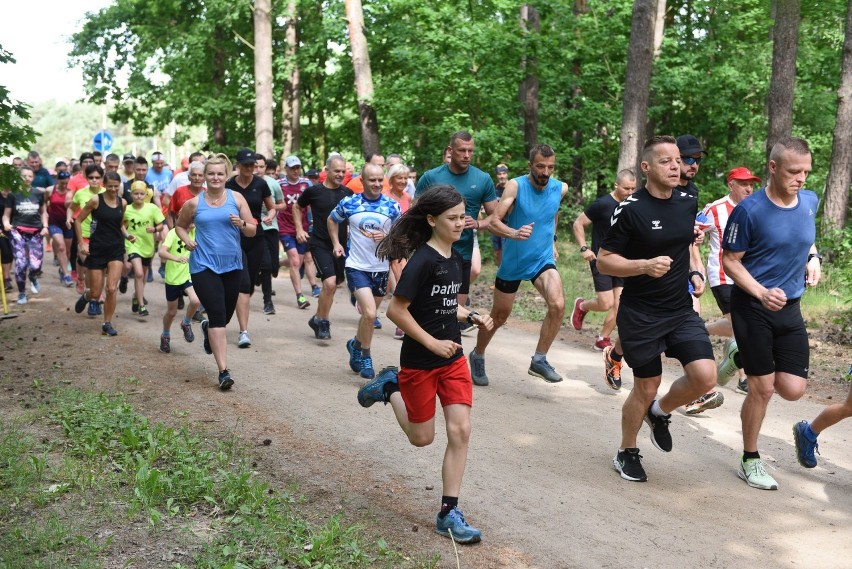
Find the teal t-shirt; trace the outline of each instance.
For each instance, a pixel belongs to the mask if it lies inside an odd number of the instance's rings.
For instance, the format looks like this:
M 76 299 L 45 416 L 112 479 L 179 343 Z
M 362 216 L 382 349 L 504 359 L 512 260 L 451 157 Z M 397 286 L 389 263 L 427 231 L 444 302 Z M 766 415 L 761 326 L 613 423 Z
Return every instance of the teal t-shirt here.
M 425 190 L 434 185 L 441 184 L 451 185 L 464 197 L 466 206 L 465 211 L 466 215 L 476 219 L 483 204 L 497 200 L 496 190 L 492 180 L 488 174 L 473 166 L 469 166 L 466 172 L 462 174 L 455 174 L 449 170 L 449 166 L 445 164 L 426 172 L 420 177 L 416 187 L 415 198 L 419 197 Z M 462 232 L 461 238 L 453 246 L 462 256 L 464 260 L 471 260 L 473 251 L 474 235 L 473 230 L 467 229 Z

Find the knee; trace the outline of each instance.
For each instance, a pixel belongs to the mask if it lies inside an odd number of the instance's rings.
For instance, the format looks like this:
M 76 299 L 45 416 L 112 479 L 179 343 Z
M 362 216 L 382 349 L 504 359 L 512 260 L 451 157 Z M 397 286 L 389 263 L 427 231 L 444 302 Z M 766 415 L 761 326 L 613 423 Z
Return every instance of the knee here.
M 749 378 L 748 383 L 749 384 L 748 395 L 754 397 L 763 402 L 768 403 L 772 396 L 775 392 L 775 388 L 772 382 L 766 381 L 756 381 L 752 378 Z
M 559 298 L 548 300 L 548 310 L 551 314 L 559 316 L 564 315 L 565 307 L 565 302 L 563 297 L 559 297 Z
M 377 312 L 375 306 L 370 306 L 366 307 L 362 305 L 361 310 L 362 321 L 366 321 L 372 324 L 376 318 Z
M 105 286 L 106 294 L 111 295 L 115 295 L 117 292 L 117 283 L 109 282 L 107 282 Z
M 411 444 L 416 447 L 424 447 L 429 445 L 433 442 L 434 438 L 434 432 L 412 432 L 408 437 Z
M 447 424 L 447 434 L 449 444 L 462 445 L 467 445 L 469 442 L 471 430 L 471 425 L 469 420 L 464 421 L 454 422 Z
M 614 302 L 610 295 L 602 295 L 597 298 L 598 305 L 601 311 L 605 312 L 611 310 L 614 306 Z
M 495 330 L 504 324 L 507 320 L 510 314 L 511 310 L 496 309 L 498 310 L 492 310 L 491 315 L 494 325 Z
M 775 391 L 784 399 L 790 401 L 795 401 L 800 399 L 804 394 L 806 390 L 806 383 L 803 379 L 803 381 L 794 382 L 783 385 L 783 386 L 776 387 Z

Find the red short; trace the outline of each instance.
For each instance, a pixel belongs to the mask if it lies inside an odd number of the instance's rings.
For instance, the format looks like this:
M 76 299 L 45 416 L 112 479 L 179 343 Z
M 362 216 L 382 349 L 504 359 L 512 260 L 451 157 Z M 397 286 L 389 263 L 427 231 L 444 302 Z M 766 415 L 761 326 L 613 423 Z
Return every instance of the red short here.
M 472 406 L 473 387 L 466 358 L 463 356 L 445 366 L 426 370 L 402 367 L 398 375 L 399 388 L 406 407 L 409 421 L 413 423 L 423 423 L 435 418 L 435 396 L 439 396 L 442 407 L 454 404 L 461 404 Z

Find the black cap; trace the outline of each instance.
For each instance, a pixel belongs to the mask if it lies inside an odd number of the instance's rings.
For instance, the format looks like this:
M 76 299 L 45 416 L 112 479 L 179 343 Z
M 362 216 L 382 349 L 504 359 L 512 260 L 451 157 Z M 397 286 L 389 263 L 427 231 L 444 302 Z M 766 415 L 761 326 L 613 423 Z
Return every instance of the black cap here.
M 308 178 L 318 178 L 319 176 L 319 171 L 315 169 L 312 168 L 307 171 L 305 175 Z
M 236 155 L 236 162 L 242 165 L 251 165 L 255 164 L 256 160 L 256 155 L 254 151 L 247 148 L 243 148 L 238 151 Z
M 136 158 L 132 153 L 125 153 L 123 157 L 123 162 L 133 162 L 137 159 Z
M 83 152 L 80 156 L 79 162 L 80 161 L 81 162 L 88 159 L 90 160 L 94 160 L 94 154 L 91 152 Z
M 690 134 L 686 134 L 679 136 L 676 140 L 681 155 L 688 156 L 699 153 L 707 155 L 707 153 L 703 148 L 699 140 L 694 136 Z

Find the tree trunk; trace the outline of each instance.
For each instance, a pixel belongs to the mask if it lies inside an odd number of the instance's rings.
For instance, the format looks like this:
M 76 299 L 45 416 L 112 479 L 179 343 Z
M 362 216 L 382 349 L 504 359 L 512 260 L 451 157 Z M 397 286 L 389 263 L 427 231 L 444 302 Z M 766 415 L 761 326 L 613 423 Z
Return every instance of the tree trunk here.
M 217 96 L 221 96 L 223 83 L 225 75 L 225 60 L 224 55 L 219 46 L 223 45 L 224 39 L 224 33 L 222 28 L 217 28 L 214 33 L 215 43 L 213 57 L 213 74 L 211 78 L 212 87 Z M 226 121 L 222 116 L 214 116 L 212 123 L 212 134 L 214 144 L 221 148 L 227 145 L 227 132 L 224 125 Z
M 262 154 L 268 158 L 273 155 L 273 119 L 272 58 L 272 35 L 271 0 L 255 0 L 253 12 L 254 18 L 254 59 L 255 93 L 256 97 L 255 106 L 255 138 L 256 152 Z
M 363 13 L 361 0 L 345 0 L 345 7 L 349 33 L 354 71 L 355 84 L 361 128 L 362 147 L 365 157 L 375 153 L 380 153 L 380 147 L 378 125 L 375 109 L 372 104 L 374 90 L 372 78 L 367 42 L 364 32 Z
M 583 192 L 584 170 L 583 156 L 581 151 L 584 140 L 584 134 L 580 129 L 575 129 L 572 134 L 574 153 L 569 184 L 571 188 L 571 200 L 577 204 L 583 204 Z M 582 108 L 582 89 L 580 88 L 582 60 L 578 58 L 573 61 L 572 69 L 575 85 L 572 91 L 572 99 L 571 106 L 576 112 Z M 588 12 L 588 0 L 575 0 L 573 11 L 574 17 L 580 17 Z
M 527 155 L 533 146 L 537 144 L 538 117 L 539 105 L 539 80 L 537 74 L 537 58 L 535 54 L 536 50 L 537 37 L 540 32 L 540 17 L 536 6 L 525 4 L 520 7 L 520 26 L 527 39 L 527 49 L 532 43 L 532 50 L 526 49 L 522 58 L 521 65 L 524 78 L 519 87 L 519 100 L 523 108 L 523 116 L 524 120 L 523 133 L 525 148 Z
M 838 92 L 838 103 L 830 166 L 826 185 L 825 198 L 824 219 L 826 228 L 841 229 L 845 226 L 848 206 L 850 186 L 852 179 L 852 0 L 849 0 L 846 17 L 845 37 L 842 54 L 840 85 Z
M 281 128 L 282 160 L 292 154 L 296 154 L 300 149 L 300 125 L 301 117 L 300 94 L 300 72 L 297 59 L 298 33 L 297 24 L 298 17 L 296 0 L 290 0 L 287 5 L 287 18 L 285 30 L 285 37 L 286 45 L 285 58 L 286 64 L 290 70 L 289 77 L 284 87 Z
M 661 47 L 664 35 L 664 27 L 667 4 L 667 0 L 658 0 L 655 26 L 654 33 L 654 57 L 655 59 L 659 57 L 661 51 Z
M 657 14 L 657 0 L 634 0 L 632 15 L 631 33 L 629 42 L 622 115 L 621 142 L 618 165 L 618 171 L 629 167 L 639 174 L 640 151 L 645 139 L 645 129 L 649 99 L 649 89 L 653 67 L 654 31 Z
M 796 69 L 797 41 L 800 19 L 800 0 L 773 0 L 774 25 L 772 29 L 773 51 L 772 72 L 767 100 L 768 124 L 768 134 L 766 144 L 767 159 L 771 149 L 780 138 L 791 135 Z

